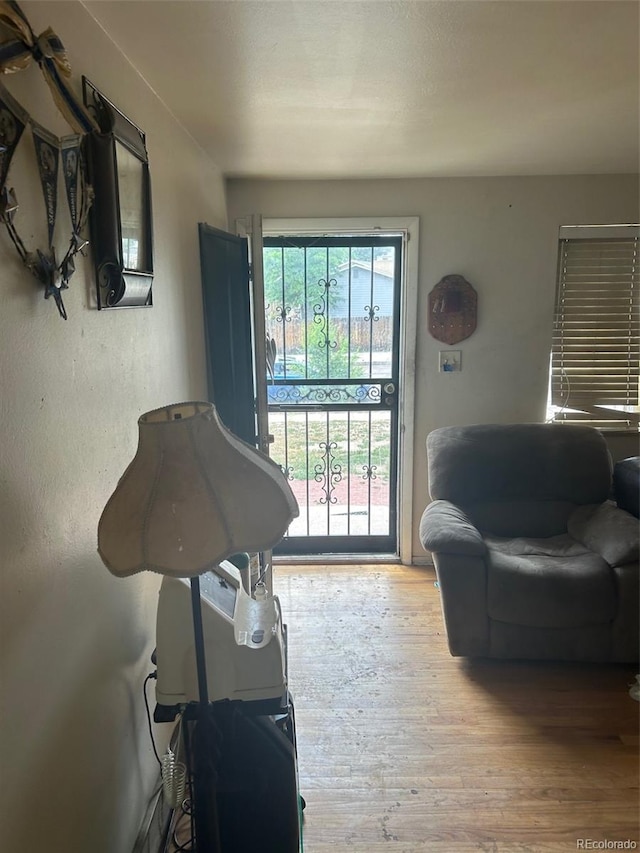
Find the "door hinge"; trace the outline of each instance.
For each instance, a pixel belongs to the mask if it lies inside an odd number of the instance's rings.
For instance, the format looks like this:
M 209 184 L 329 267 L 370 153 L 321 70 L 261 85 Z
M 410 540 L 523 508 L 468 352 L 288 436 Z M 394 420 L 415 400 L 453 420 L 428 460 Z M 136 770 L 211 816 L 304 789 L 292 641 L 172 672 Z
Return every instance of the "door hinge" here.
M 250 262 L 248 265 L 248 272 L 249 282 L 253 283 L 253 264 Z

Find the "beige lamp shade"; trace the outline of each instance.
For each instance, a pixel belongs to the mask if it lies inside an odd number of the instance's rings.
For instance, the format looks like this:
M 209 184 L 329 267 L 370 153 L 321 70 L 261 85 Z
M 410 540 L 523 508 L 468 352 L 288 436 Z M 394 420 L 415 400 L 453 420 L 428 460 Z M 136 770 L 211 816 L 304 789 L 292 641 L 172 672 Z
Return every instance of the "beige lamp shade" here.
M 116 576 L 127 576 L 145 570 L 178 577 L 191 577 L 200 575 L 232 554 L 242 551 L 268 551 L 281 539 L 290 523 L 299 514 L 297 503 L 281 470 L 271 459 L 234 436 L 220 421 L 213 406 L 206 402 L 185 402 L 148 412 L 139 418 L 139 441 L 136 454 L 104 509 L 98 526 L 98 551 L 107 568 Z

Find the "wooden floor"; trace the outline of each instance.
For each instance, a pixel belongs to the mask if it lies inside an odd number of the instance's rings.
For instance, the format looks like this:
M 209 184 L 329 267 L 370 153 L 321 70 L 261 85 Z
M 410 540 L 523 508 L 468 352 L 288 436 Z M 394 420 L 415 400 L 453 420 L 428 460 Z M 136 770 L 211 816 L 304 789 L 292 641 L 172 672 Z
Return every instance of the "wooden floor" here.
M 289 630 L 289 676 L 296 707 L 300 788 L 306 800 L 304 853 L 402 853 L 484 851 L 563 851 L 616 848 L 593 842 L 632 841 L 640 849 L 638 826 L 638 704 L 627 693 L 635 674 L 632 667 L 460 660 L 449 655 L 433 573 L 429 569 L 374 565 L 370 566 L 276 566 L 274 583 Z

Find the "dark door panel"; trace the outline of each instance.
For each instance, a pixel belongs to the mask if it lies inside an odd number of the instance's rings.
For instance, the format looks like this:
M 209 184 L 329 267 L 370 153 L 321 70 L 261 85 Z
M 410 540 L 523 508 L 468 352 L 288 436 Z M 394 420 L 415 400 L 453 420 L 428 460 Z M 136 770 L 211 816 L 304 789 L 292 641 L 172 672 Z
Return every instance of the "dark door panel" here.
M 256 443 L 254 375 L 252 349 L 250 284 L 247 240 L 200 223 L 199 232 L 202 285 L 206 340 L 209 396 L 224 424 L 241 439 L 252 445 Z

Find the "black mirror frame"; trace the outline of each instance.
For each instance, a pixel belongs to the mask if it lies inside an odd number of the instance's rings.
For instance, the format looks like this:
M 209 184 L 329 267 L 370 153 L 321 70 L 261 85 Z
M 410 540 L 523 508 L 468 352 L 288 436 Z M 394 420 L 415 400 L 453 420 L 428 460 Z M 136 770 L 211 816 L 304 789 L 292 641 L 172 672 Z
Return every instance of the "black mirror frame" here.
M 91 246 L 96 274 L 97 304 L 98 310 L 120 307 L 140 307 L 152 305 L 153 260 L 153 237 L 150 174 L 144 133 L 135 125 L 87 79 L 82 77 L 84 104 L 97 121 L 100 131 L 87 134 L 84 141 L 88 180 L 94 191 L 94 198 L 89 217 Z M 144 254 L 137 269 L 126 268 L 125 263 L 120 205 L 120 179 L 115 147 L 119 143 L 140 162 L 142 169 L 142 241 Z

